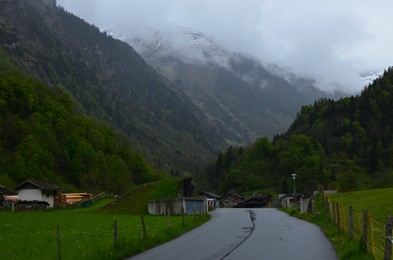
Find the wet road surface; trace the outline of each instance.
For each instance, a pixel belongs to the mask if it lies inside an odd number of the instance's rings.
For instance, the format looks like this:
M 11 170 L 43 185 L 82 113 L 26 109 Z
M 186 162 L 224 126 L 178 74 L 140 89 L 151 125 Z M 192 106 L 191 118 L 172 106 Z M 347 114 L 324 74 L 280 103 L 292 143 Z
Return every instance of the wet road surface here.
M 185 259 L 189 260 L 196 259 L 224 259 L 228 260 L 237 259 L 266 259 L 279 260 L 283 259 L 304 260 L 325 260 L 338 259 L 334 248 L 318 227 L 309 223 L 289 216 L 275 209 L 218 209 L 211 213 L 212 219 L 208 222 L 200 227 L 185 234 L 180 237 L 130 258 L 131 260 L 146 259 L 168 260 Z

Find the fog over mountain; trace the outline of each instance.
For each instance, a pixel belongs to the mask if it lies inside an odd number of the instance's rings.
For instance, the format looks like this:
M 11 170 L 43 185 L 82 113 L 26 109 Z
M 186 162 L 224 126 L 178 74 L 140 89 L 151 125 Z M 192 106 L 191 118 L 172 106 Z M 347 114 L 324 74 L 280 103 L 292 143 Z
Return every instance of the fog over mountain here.
M 180 27 L 193 29 L 210 37 L 218 44 L 232 51 L 249 53 L 268 63 L 272 63 L 284 68 L 297 75 L 317 79 L 319 87 L 325 90 L 338 89 L 342 91 L 356 92 L 361 90 L 365 83 L 361 76 L 379 72 L 391 65 L 393 35 L 389 33 L 388 27 L 393 23 L 393 17 L 389 14 L 393 7 L 393 2 L 386 0 L 374 1 L 337 0 L 318 2 L 310 0 L 289 1 L 277 0 L 257 0 L 237 1 L 217 0 L 213 1 L 203 0 L 168 0 L 164 1 L 142 0 L 57 0 L 58 4 L 89 22 L 94 24 L 102 30 L 110 29 L 118 36 L 142 38 L 149 30 L 162 31 L 172 36 L 178 46 L 182 45 L 182 38 L 177 36 Z

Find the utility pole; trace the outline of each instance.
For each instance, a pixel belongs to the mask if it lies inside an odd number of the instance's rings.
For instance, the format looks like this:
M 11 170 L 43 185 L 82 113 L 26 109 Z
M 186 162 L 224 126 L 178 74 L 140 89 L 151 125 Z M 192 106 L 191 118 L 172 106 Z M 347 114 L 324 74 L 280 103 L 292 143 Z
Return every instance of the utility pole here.
M 290 175 L 292 176 L 293 180 L 293 194 L 294 206 L 296 206 L 296 188 L 295 184 L 296 178 L 297 175 L 295 174 Z

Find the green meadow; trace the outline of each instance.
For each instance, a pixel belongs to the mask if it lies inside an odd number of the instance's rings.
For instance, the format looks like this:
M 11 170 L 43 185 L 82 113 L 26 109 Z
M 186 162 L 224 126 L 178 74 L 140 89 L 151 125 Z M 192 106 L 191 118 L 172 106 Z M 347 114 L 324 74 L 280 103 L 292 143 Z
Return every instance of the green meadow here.
M 393 216 L 393 188 L 387 188 L 383 189 L 367 190 L 361 191 L 340 193 L 336 194 L 332 194 L 328 196 L 330 201 L 339 203 L 341 207 L 346 209 L 350 206 L 354 207 L 353 208 L 354 212 L 361 212 L 364 210 L 368 210 L 368 215 L 377 221 L 383 223 L 385 223 L 388 216 Z
M 167 216 L 153 216 L 145 215 L 144 219 L 146 231 L 146 239 L 144 235 L 141 222 L 141 215 L 103 213 L 100 209 L 113 201 L 109 199 L 104 199 L 87 208 L 49 210 L 45 212 L 0 212 L 0 259 L 58 259 L 57 226 L 60 225 L 61 259 L 121 259 L 138 253 L 174 238 L 200 225 L 208 220 L 209 216 L 197 216 L 194 224 L 194 216 L 185 216 L 185 224 L 183 228 L 181 216 L 171 216 L 169 225 Z M 114 244 L 114 223 L 116 219 L 118 225 L 118 243 L 116 248 Z
M 384 255 L 386 235 L 385 234 L 387 217 L 393 215 L 393 209 L 391 201 L 393 197 L 393 188 L 387 188 L 383 189 L 367 190 L 353 192 L 349 192 L 327 195 L 330 202 L 338 203 L 340 208 L 340 232 L 337 232 L 337 226 L 332 223 L 332 216 L 329 222 L 325 222 L 324 227 L 325 234 L 331 239 L 337 250 L 341 259 L 383 259 Z M 367 209 L 367 244 L 362 240 L 364 223 L 363 211 Z M 352 214 L 354 233 L 354 239 L 350 239 L 349 206 L 352 206 Z M 323 212 L 322 207 L 319 212 Z M 330 209 L 332 212 L 332 205 Z

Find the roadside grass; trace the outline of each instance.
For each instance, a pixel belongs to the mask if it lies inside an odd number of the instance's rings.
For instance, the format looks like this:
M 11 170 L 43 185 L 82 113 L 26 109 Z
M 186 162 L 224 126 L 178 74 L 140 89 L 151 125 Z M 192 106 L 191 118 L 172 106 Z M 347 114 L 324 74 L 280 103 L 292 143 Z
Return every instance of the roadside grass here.
M 298 218 L 308 221 L 317 225 L 320 227 L 326 236 L 332 243 L 340 259 L 347 260 L 363 260 L 374 259 L 372 255 L 367 252 L 365 248 L 362 244 L 360 239 L 351 239 L 350 236 L 341 231 L 339 231 L 336 225 L 332 221 L 322 214 L 315 215 L 307 214 L 301 214 Z
M 58 209 L 41 212 L 0 212 L 0 259 L 57 259 L 57 226 L 60 225 L 60 230 L 62 259 L 123 259 L 170 240 L 204 223 L 210 219 L 209 215 L 196 216 L 194 224 L 194 217 L 185 215 L 185 226 L 183 228 L 181 216 L 171 216 L 169 226 L 167 216 L 152 216 L 146 215 L 147 209 L 147 200 L 153 196 L 170 195 L 177 182 L 165 182 L 142 185 L 139 189 L 133 189 L 130 193 L 137 197 L 141 201 L 127 200 L 114 204 L 112 199 L 101 199 L 88 208 Z M 118 247 L 114 247 L 114 223 L 116 219 L 118 224 Z M 144 215 L 147 238 L 144 237 L 141 221 L 141 215 Z M 120 208 L 115 207 L 120 204 Z
M 304 220 L 315 224 L 319 226 L 326 236 L 332 243 L 338 255 L 339 259 L 348 260 L 368 260 L 374 259 L 372 255 L 366 251 L 365 247 L 361 243 L 360 239 L 351 239 L 349 235 L 345 234 L 343 231 L 339 231 L 336 225 L 327 216 L 323 214 L 324 210 L 322 196 L 318 195 L 315 199 L 315 214 L 304 213 L 300 213 L 299 208 L 291 209 L 284 209 L 283 211 L 292 216 L 297 217 Z

